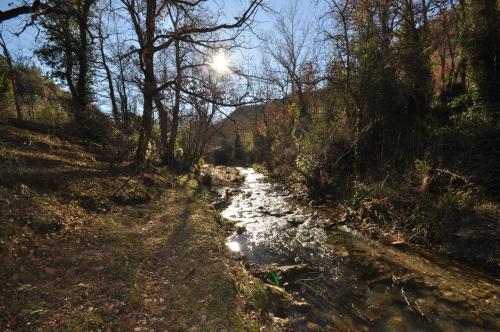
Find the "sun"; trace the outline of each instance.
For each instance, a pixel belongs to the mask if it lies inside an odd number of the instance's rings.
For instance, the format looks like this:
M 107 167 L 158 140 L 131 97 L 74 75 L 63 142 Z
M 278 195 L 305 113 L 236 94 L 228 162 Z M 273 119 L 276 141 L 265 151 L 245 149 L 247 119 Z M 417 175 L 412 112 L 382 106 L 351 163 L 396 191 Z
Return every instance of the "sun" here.
M 223 74 L 228 72 L 229 71 L 229 67 L 230 61 L 226 54 L 222 51 L 219 51 L 217 54 L 213 55 L 210 65 L 213 70 L 220 74 Z

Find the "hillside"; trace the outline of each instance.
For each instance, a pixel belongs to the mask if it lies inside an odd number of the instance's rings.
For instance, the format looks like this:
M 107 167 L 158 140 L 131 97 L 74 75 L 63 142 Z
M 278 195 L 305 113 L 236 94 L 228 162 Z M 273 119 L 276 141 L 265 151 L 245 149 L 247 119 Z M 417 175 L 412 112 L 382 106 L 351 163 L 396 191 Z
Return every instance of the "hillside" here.
M 218 123 L 213 124 L 211 137 L 205 154 L 208 160 L 218 163 L 240 163 L 248 161 L 262 162 L 264 157 L 254 154 L 259 150 L 267 143 L 258 139 L 263 139 L 268 142 L 282 130 L 288 126 L 291 120 L 285 100 L 281 102 L 268 102 L 264 104 L 251 105 L 238 107 L 225 118 Z M 244 157 L 242 160 L 235 160 L 233 155 L 238 132 L 240 142 L 244 147 L 242 153 Z
M 242 313 L 240 290 L 247 277 L 239 265 L 228 260 L 224 251 L 225 229 L 212 212 L 207 214 L 208 192 L 187 176 L 175 176 L 159 168 L 139 178 L 123 164 L 112 171 L 93 145 L 83 146 L 51 136 L 0 125 L 0 266 L 0 294 L 0 329 L 5 331 L 16 330 L 153 330 L 185 330 L 197 325 L 212 330 L 225 328 L 229 330 L 249 328 L 257 323 Z
M 233 143 L 237 126 L 241 131 L 250 130 L 262 117 L 265 106 L 261 105 L 251 105 L 249 106 L 236 107 L 229 115 L 230 116 L 224 118 L 214 125 L 213 131 L 215 132 L 211 142 L 211 146 L 221 145 L 224 140 Z

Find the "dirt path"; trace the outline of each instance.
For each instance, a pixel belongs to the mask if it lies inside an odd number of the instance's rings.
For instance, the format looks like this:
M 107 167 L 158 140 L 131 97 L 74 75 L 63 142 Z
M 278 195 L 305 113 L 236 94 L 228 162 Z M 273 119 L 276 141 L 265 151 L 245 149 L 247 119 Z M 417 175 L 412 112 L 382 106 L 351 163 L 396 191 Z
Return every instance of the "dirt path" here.
M 5 331 L 197 331 L 221 331 L 256 330 L 260 328 L 255 312 L 242 310 L 247 300 L 241 290 L 252 280 L 239 264 L 228 259 L 224 243 L 227 234 L 223 224 L 209 208 L 208 192 L 195 181 L 158 171 L 141 180 L 124 170 L 110 172 L 88 151 L 76 145 L 43 135 L 2 127 L 0 131 L 2 173 L 0 177 L 0 267 L 0 330 Z

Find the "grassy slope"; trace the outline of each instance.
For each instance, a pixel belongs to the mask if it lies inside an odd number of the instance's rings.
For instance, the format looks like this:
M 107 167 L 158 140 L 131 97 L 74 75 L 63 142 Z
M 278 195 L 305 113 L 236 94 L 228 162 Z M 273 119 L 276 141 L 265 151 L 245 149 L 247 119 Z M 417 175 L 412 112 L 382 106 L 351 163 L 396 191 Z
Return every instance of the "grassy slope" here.
M 144 179 L 138 179 L 126 170 L 107 171 L 107 165 L 96 160 L 96 156 L 87 149 L 56 138 L 8 127 L 0 126 L 0 137 L 0 278 L 0 330 L 107 330 L 159 330 L 182 331 L 191 328 L 202 330 L 227 330 L 258 329 L 255 312 L 246 314 L 242 309 L 245 302 L 241 289 L 248 290 L 247 281 L 252 282 L 241 267 L 227 258 L 224 247 L 225 231 L 212 212 L 207 213 L 207 192 L 199 188 L 195 182 L 158 171 Z M 115 203 L 120 195 L 140 196 L 147 191 L 154 197 L 148 203 L 136 205 L 119 205 Z

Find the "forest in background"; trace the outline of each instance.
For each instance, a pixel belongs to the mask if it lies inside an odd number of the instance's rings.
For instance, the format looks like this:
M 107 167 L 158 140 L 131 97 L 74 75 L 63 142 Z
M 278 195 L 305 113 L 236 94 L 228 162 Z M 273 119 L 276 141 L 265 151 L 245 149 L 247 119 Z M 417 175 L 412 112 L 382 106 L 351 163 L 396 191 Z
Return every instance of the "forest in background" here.
M 260 43 L 262 58 L 258 65 L 232 64 L 223 70 L 214 70 L 214 57 L 244 46 L 243 37 L 252 31 L 257 11 L 272 11 L 264 1 L 250 1 L 235 18 L 224 21 L 217 10 L 201 2 L 57 0 L 35 2 L 1 12 L 2 21 L 23 14 L 31 15 L 19 32 L 34 25 L 43 33 L 35 53 L 47 69 L 50 77 L 26 59 L 14 59 L 2 37 L 0 119 L 44 131 L 87 138 L 100 144 L 111 164 L 130 164 L 139 174 L 152 165 L 164 165 L 176 170 L 192 170 L 205 160 L 231 164 L 253 162 L 265 165 L 274 176 L 316 200 L 339 202 L 350 208 L 350 219 L 377 225 L 382 230 L 394 229 L 419 243 L 452 243 L 468 229 L 475 228 L 483 235 L 470 241 L 481 248 L 482 261 L 496 264 L 497 251 L 484 237 L 495 227 L 498 208 L 500 173 L 499 28 L 499 1 L 435 0 L 319 1 L 324 10 L 314 27 L 305 21 L 296 1 L 283 11 L 274 13 L 276 29 Z
M 236 120 L 225 119 L 223 139 L 213 156 L 216 162 L 263 162 L 278 182 L 283 182 L 300 194 L 305 191 L 319 204 L 330 201 L 341 203 L 349 212 L 342 217 L 366 234 L 394 242 L 395 234 L 413 242 L 443 246 L 445 252 L 475 262 L 480 261 L 494 269 L 498 266 L 498 247 L 493 244 L 498 236 L 498 207 L 500 175 L 500 91 L 498 1 L 328 1 L 328 9 L 323 17 L 323 41 L 332 46 L 324 73 L 320 68 L 316 44 L 306 43 L 310 28 L 301 21 L 301 15 L 294 6 L 277 17 L 277 32 L 267 51 L 272 61 L 267 71 L 274 82 L 290 89 L 283 100 L 239 108 L 233 113 Z

